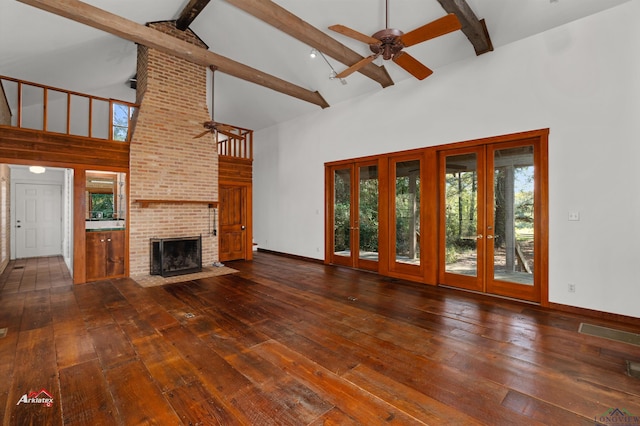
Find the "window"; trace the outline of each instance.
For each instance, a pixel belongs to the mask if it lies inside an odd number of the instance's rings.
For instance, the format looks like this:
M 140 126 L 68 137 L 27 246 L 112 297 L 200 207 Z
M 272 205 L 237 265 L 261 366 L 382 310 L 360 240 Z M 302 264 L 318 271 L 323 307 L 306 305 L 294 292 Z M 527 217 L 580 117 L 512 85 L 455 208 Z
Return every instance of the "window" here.
M 131 121 L 135 108 L 127 104 L 112 102 L 112 140 L 121 141 L 130 141 L 130 127 Z

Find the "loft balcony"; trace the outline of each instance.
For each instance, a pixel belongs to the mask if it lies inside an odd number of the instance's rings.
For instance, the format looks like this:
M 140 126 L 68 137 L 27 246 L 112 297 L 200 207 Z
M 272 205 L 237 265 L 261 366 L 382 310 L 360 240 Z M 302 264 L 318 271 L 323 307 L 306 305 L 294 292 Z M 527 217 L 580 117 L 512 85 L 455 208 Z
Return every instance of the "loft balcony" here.
M 0 124 L 18 128 L 74 136 L 112 141 L 129 142 L 131 137 L 132 121 L 137 105 L 124 101 L 98 97 L 3 76 L 0 76 L 0 84 L 3 90 L 5 99 L 0 98 L 0 102 L 9 113 L 9 117 L 4 117 Z
M 25 134 L 31 134 L 36 138 L 57 139 L 64 136 L 102 140 L 110 143 L 117 142 L 128 144 L 132 137 L 138 105 L 124 101 L 99 97 L 8 77 L 0 75 L 0 127 L 25 130 Z M 235 126 L 219 123 L 227 130 L 223 132 L 212 131 L 220 157 L 228 157 L 251 161 L 253 157 L 253 131 Z M 15 131 L 9 136 L 5 131 L 6 136 L 15 139 Z

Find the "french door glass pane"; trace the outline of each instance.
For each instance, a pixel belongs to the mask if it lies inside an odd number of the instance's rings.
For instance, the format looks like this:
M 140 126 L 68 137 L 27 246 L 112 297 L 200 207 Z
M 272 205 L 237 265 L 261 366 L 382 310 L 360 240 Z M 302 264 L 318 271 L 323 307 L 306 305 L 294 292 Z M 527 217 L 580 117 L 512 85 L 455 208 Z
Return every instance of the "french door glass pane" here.
M 420 160 L 414 160 L 412 161 L 400 162 L 396 163 L 395 190 L 395 201 L 396 239 L 395 243 L 396 251 L 396 262 L 420 265 L 420 259 Z
M 369 260 L 378 261 L 378 193 L 379 189 L 378 184 L 378 168 L 374 165 L 368 166 L 360 166 L 359 172 L 359 258 Z
M 534 161 L 532 145 L 510 149 L 496 150 L 494 154 L 494 254 L 494 279 L 529 285 L 533 285 L 534 233 Z
M 477 276 L 477 228 L 478 204 L 477 157 L 475 153 L 449 156 L 446 159 L 445 192 L 445 271 L 447 272 L 472 276 Z
M 346 256 L 350 256 L 351 232 L 350 234 L 351 220 L 351 173 L 350 169 L 339 169 L 334 172 L 334 250 L 335 254 Z

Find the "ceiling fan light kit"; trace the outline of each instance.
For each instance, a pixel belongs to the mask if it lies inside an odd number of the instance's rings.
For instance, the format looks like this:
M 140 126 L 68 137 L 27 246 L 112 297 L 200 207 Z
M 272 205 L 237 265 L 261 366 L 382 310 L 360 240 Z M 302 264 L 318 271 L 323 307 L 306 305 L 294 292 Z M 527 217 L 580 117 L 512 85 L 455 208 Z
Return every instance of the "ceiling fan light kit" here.
M 356 40 L 368 44 L 373 54 L 357 62 L 338 74 L 336 78 L 345 78 L 380 57 L 386 60 L 391 60 L 420 81 L 434 72 L 407 53 L 402 49 L 461 29 L 461 23 L 453 12 L 445 16 L 406 33 L 394 28 L 389 28 L 387 19 L 385 19 L 387 28 L 381 30 L 369 36 L 342 25 L 332 25 L 329 29 Z M 386 4 L 388 9 L 388 0 Z

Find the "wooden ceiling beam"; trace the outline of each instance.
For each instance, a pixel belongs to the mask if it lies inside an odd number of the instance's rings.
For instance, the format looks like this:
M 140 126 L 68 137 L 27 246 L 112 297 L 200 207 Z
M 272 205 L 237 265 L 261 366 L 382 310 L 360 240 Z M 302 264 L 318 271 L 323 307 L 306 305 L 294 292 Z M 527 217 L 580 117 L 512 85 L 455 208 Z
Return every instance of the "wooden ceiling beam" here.
M 18 0 L 18 1 L 109 33 L 122 38 L 207 67 L 214 66 L 221 72 L 268 88 L 273 90 L 319 106 L 326 109 L 329 105 L 318 91 L 311 91 L 228 58 L 156 30 L 95 7 L 77 0 Z
M 445 11 L 449 13 L 455 13 L 459 20 L 462 26 L 461 30 L 467 37 L 471 43 L 477 56 L 494 50 L 492 44 L 484 19 L 479 20 L 471 8 L 465 0 L 438 0 Z
M 208 4 L 211 0 L 190 0 L 181 13 L 179 17 L 176 22 L 176 27 L 182 31 L 186 30 L 195 19 L 202 11 Z
M 225 0 L 230 4 L 244 11 L 306 44 L 320 51 L 345 65 L 350 66 L 360 61 L 363 57 L 328 35 L 270 0 Z M 391 78 L 384 67 L 371 63 L 361 68 L 359 72 L 379 83 L 383 88 L 394 84 Z

